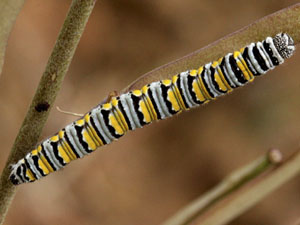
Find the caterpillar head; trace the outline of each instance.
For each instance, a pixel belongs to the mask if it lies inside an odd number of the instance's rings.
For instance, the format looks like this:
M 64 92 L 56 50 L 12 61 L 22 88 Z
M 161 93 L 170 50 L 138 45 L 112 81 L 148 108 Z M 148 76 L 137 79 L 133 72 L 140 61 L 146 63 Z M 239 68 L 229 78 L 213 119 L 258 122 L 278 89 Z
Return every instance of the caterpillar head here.
M 292 56 L 295 49 L 295 47 L 293 39 L 286 33 L 279 33 L 273 38 L 273 42 L 276 48 L 279 53 L 284 59 L 288 58 Z

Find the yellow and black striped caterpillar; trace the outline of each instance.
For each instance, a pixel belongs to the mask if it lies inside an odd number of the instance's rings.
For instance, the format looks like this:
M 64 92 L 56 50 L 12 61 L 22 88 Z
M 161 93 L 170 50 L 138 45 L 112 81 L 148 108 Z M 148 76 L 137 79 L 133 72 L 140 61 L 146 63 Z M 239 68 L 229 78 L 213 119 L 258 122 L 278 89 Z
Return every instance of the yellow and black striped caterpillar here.
M 28 182 L 32 182 L 60 169 L 75 159 L 81 158 L 89 154 L 101 146 L 108 144 L 124 135 L 127 131 L 142 127 L 156 120 L 164 119 L 185 110 L 198 106 L 227 93 L 234 89 L 254 80 L 254 77 L 265 73 L 283 62 L 292 55 L 295 49 L 294 43 L 291 37 L 285 33 L 280 33 L 273 38 L 268 36 L 263 42 L 252 43 L 238 51 L 230 53 L 216 61 L 212 62 L 200 67 L 198 70 L 191 70 L 179 73 L 170 79 L 163 80 L 151 83 L 145 86 L 140 90 L 134 90 L 116 97 L 112 97 L 109 103 L 105 103 L 97 106 L 87 113 L 81 118 L 68 125 L 53 136 L 45 140 L 23 158 L 13 165 L 10 177 L 11 182 L 15 185 Z

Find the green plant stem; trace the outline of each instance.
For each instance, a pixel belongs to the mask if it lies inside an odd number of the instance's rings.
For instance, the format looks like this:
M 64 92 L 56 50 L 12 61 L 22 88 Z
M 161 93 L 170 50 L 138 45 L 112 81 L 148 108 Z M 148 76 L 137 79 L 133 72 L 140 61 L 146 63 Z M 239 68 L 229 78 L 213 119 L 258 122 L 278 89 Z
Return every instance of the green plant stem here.
M 215 42 L 174 61 L 157 68 L 141 76 L 127 87 L 123 89 L 121 93 L 124 93 L 131 90 L 139 89 L 143 86 L 149 83 L 165 79 L 169 79 L 174 75 L 187 70 L 196 69 L 200 66 L 224 56 L 226 53 L 232 52 L 241 48 L 252 42 L 260 41 L 264 39 L 268 36 L 273 36 L 281 32 L 285 32 L 292 36 L 297 45 L 300 41 L 300 3 L 283 9 L 267 16 L 237 31 L 226 36 Z
M 241 48 L 252 42 L 260 41 L 264 39 L 268 36 L 273 36 L 281 32 L 285 32 L 292 36 L 296 45 L 300 43 L 300 3 L 296 4 L 269 15 L 235 32 L 230 34 L 223 38 L 207 46 L 193 52 L 183 57 L 157 68 L 143 75 L 121 91 L 122 94 L 132 90 L 139 89 L 143 86 L 149 83 L 165 79 L 169 79 L 174 75 L 186 70 L 199 68 L 199 66 L 211 61 L 216 60 L 228 53 Z M 176 218 L 183 219 L 180 221 L 188 221 L 187 218 L 191 218 L 196 215 L 195 213 L 198 209 L 193 208 L 196 211 L 188 210 L 187 214 L 181 214 Z M 287 176 L 283 173 L 280 175 L 286 178 L 291 178 L 291 174 L 299 171 L 299 167 L 294 166 Z M 277 187 L 276 184 L 271 190 L 265 192 L 258 197 L 261 199 Z M 166 224 L 185 224 L 184 222 L 180 223 L 170 223 L 173 221 L 177 221 L 171 218 Z M 206 224 L 217 224 L 212 222 L 210 223 L 203 223 Z M 256 201 L 257 202 L 259 198 L 254 198 Z M 289 179 L 281 181 L 285 182 Z M 220 222 L 219 224 L 224 224 Z
M 9 206 L 13 198 L 16 189 L 8 179 L 10 172 L 9 166 L 25 156 L 36 144 L 50 111 L 72 59 L 77 46 L 96 1 L 94 0 L 73 0 L 59 35 L 47 64 L 45 71 L 42 76 L 36 92 L 33 99 L 26 116 L 20 129 L 13 146 L 4 169 L 1 175 L 0 184 L 0 224 L 2 224 Z
M 9 35 L 11 31 L 17 17 L 24 3 L 24 0 L 1 0 L 0 3 L 0 74 L 1 76 L 4 61 L 5 53 L 6 48 Z
M 240 189 L 236 192 L 217 204 L 212 208 L 194 220 L 188 225 L 221 225 L 226 224 L 249 209 L 250 208 L 255 205 L 269 194 L 271 193 L 291 179 L 300 174 L 300 150 L 295 151 L 290 158 L 284 162 L 279 166 L 268 172 L 267 174 L 252 181 L 244 187 Z
M 240 188 L 248 182 L 254 179 L 261 174 L 279 162 L 279 161 L 270 160 L 270 157 L 274 151 L 277 151 L 279 154 L 278 150 L 272 150 L 269 153 L 263 156 L 243 167 L 235 171 L 225 178 L 223 181 L 203 195 L 191 202 L 172 217 L 170 218 L 164 223 L 161 225 L 186 225 L 190 223 L 194 219 L 201 214 L 215 203 L 229 195 L 236 190 Z

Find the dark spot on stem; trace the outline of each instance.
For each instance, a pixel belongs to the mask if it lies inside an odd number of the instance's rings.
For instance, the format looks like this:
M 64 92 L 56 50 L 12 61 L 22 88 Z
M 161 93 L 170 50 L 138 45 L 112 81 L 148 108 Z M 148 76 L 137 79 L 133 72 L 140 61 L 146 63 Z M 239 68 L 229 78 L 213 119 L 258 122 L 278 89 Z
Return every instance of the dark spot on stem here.
M 35 110 L 38 112 L 40 112 L 47 111 L 49 109 L 50 105 L 48 102 L 41 102 L 43 103 L 39 103 L 35 106 Z

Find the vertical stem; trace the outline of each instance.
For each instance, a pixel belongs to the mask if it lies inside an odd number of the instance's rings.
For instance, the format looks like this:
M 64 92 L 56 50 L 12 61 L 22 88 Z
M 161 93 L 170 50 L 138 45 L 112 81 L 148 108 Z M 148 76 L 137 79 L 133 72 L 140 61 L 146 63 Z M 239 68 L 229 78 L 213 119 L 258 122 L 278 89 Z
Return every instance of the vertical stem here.
M 16 188 L 11 183 L 8 178 L 10 173 L 9 165 L 16 162 L 32 149 L 37 142 L 43 127 L 49 114 L 51 108 L 56 97 L 74 54 L 76 48 L 95 4 L 96 0 L 73 0 L 70 8 L 55 45 L 46 67 L 45 71 L 42 76 L 36 92 L 22 125 L 17 136 L 0 179 L 0 224 L 4 223 L 3 222 L 9 206 L 14 196 Z

